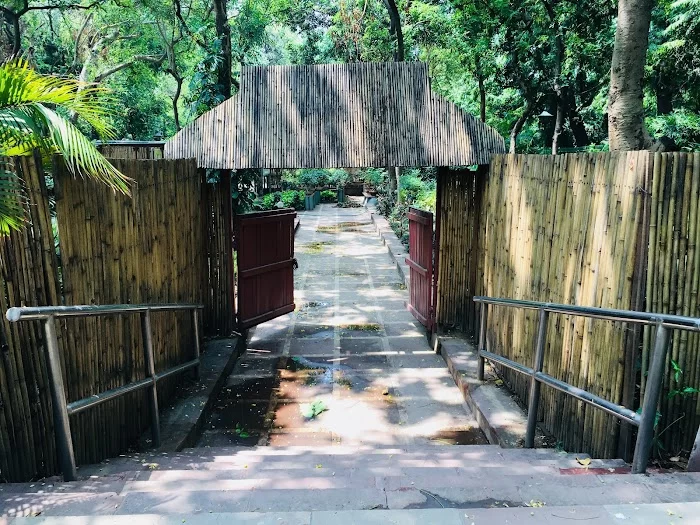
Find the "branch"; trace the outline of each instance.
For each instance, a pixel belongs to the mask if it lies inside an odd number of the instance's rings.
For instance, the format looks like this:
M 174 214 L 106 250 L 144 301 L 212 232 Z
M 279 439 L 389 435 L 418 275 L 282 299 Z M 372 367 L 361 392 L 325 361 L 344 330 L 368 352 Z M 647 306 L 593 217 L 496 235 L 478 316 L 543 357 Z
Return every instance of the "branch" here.
M 86 29 L 94 14 L 95 13 L 89 13 L 85 19 L 77 35 L 74 50 L 74 55 L 73 59 L 72 68 L 77 67 L 80 48 L 80 43 L 82 40 L 83 35 Z
M 173 0 L 174 5 L 175 9 L 175 14 L 182 28 L 188 36 L 190 36 L 194 42 L 204 50 L 208 51 L 210 49 L 200 40 L 189 28 L 185 20 L 182 15 L 182 11 L 181 0 Z
M 47 10 L 58 9 L 64 9 L 68 10 L 73 9 L 89 10 L 99 5 L 101 1 L 95 1 L 89 4 L 52 4 L 37 6 L 28 6 L 28 0 L 25 0 L 23 8 L 17 13 L 20 16 L 24 14 L 29 11 Z
M 166 53 L 160 56 L 146 55 L 135 55 L 129 60 L 121 63 L 101 73 L 95 77 L 94 81 L 98 83 L 102 81 L 106 78 L 124 69 L 129 67 L 137 62 L 148 62 L 157 65 L 161 65 L 166 58 Z

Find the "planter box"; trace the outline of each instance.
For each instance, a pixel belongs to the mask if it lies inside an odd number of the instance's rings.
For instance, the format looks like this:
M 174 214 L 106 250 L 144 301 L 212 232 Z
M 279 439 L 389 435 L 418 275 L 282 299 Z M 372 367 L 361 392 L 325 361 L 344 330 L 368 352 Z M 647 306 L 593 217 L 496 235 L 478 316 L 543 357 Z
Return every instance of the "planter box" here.
M 305 210 L 307 211 L 311 211 L 315 208 L 315 204 L 314 195 L 312 194 L 310 195 L 305 195 Z

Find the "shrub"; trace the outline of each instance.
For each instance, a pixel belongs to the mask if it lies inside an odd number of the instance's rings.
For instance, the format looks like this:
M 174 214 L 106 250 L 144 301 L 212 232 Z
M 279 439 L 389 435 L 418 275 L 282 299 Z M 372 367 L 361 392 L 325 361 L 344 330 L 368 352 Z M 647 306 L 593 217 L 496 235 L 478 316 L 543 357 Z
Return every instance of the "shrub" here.
M 327 203 L 331 203 L 336 201 L 337 199 L 337 192 L 332 190 L 323 190 L 321 193 L 321 202 Z
M 253 209 L 260 211 L 270 210 L 281 207 L 277 204 L 281 202 L 283 208 L 293 208 L 297 210 L 303 210 L 305 202 L 305 192 L 298 190 L 287 190 L 280 192 L 276 192 L 268 194 L 256 199 L 253 204 Z

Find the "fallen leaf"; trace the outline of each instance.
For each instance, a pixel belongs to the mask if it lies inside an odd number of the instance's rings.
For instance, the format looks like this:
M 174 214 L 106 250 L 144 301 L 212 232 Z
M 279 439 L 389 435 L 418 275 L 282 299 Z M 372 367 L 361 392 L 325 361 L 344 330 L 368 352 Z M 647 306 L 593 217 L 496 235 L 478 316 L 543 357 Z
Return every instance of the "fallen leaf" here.
M 591 461 L 591 459 L 589 458 L 578 458 L 577 456 L 576 460 L 579 464 L 585 467 L 587 467 L 590 465 Z

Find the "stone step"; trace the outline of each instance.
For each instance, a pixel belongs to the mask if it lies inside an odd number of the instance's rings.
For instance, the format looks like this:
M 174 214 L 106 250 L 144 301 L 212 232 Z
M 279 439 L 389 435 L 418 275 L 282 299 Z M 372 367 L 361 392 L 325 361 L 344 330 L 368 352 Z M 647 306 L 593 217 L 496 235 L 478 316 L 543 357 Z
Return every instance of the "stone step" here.
M 439 508 L 467 509 L 496 507 L 549 506 L 591 506 L 629 504 L 700 502 L 699 476 L 689 474 L 659 474 L 650 476 L 516 476 L 504 477 L 482 476 L 462 479 L 429 477 L 406 484 L 406 480 L 387 483 L 382 487 L 368 483 L 354 485 L 345 480 L 345 486 L 324 488 L 320 485 L 310 487 L 312 480 L 323 482 L 323 478 L 289 480 L 285 488 L 241 486 L 232 490 L 230 482 L 156 483 L 151 491 L 130 491 L 128 481 L 121 491 L 105 485 L 105 493 L 85 492 L 29 494 L 0 493 L 0 516 L 32 515 L 56 515 L 155 514 L 172 515 L 197 513 L 244 512 L 338 511 L 345 510 Z M 203 490 L 191 490 L 198 485 Z
M 391 524 L 400 525 L 418 524 L 425 525 L 508 525 L 525 523 L 555 525 L 561 525 L 580 522 L 592 525 L 646 525 L 672 523 L 697 523 L 696 516 L 700 515 L 700 504 L 694 503 L 661 504 L 558 507 L 548 506 L 532 508 L 433 509 L 285 512 L 256 513 L 252 512 L 188 514 L 175 516 L 147 514 L 131 515 L 14 518 L 4 525 L 183 525 L 210 525 L 233 524 L 277 525 L 321 525 Z
M 314 489 L 368 487 L 391 488 L 411 487 L 415 485 L 447 487 L 471 486 L 477 479 L 499 477 L 523 478 L 567 476 L 566 482 L 573 475 L 609 476 L 629 474 L 629 469 L 611 468 L 583 468 L 569 469 L 543 462 L 518 464 L 447 467 L 436 467 L 428 465 L 412 466 L 341 466 L 337 468 L 327 464 L 319 464 L 295 468 L 263 468 L 259 465 L 246 466 L 216 470 L 163 470 L 146 468 L 138 471 L 128 471 L 100 476 L 93 476 L 88 479 L 66 483 L 56 480 L 31 483 L 0 484 L 0 494 L 40 493 L 125 492 L 144 492 L 178 490 L 184 483 L 189 491 L 217 490 Z
M 521 453 L 497 449 L 480 452 L 445 453 L 437 452 L 401 452 L 379 455 L 365 454 L 320 454 L 311 452 L 292 455 L 267 455 L 240 453 L 233 455 L 202 454 L 194 455 L 141 456 L 128 458 L 120 458 L 98 465 L 78 469 L 80 477 L 111 475 L 136 471 L 161 470 L 190 470 L 219 471 L 249 469 L 262 470 L 301 470 L 315 468 L 318 464 L 323 468 L 338 472 L 354 469 L 378 468 L 391 469 L 432 467 L 451 468 L 495 468 L 525 470 L 534 466 L 561 469 L 580 469 L 585 468 L 576 460 L 586 455 L 558 454 L 536 454 L 526 450 Z M 587 465 L 588 469 L 625 469 L 626 465 L 622 460 L 593 460 Z

